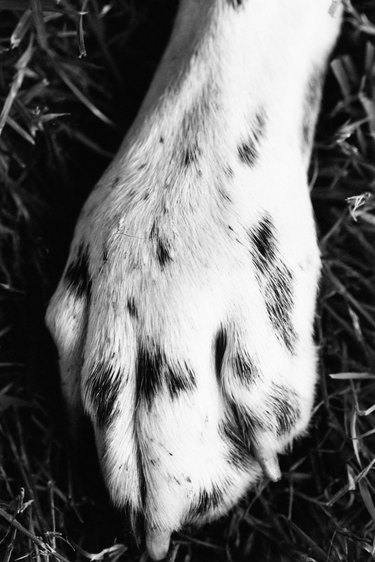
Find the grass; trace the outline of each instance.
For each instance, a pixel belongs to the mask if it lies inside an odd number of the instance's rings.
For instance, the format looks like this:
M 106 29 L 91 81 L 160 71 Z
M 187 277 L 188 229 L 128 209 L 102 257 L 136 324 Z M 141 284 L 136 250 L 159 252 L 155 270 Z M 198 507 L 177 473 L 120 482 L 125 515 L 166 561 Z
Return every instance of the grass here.
M 116 149 L 137 110 L 168 37 L 175 7 L 173 0 L 104 1 L 0 0 L 0 359 L 0 555 L 2 560 L 136 561 L 145 560 L 118 513 L 111 508 L 101 485 L 93 455 L 78 470 L 65 442 L 65 424 L 61 410 L 55 356 L 43 324 L 44 308 L 63 266 L 78 209 Z M 332 59 L 310 172 L 310 179 L 324 266 L 316 329 L 320 345 L 320 383 L 309 437 L 295 445 L 292 455 L 282 459 L 283 479 L 277 484 L 263 485 L 225 519 L 198 531 L 190 530 L 176 535 L 170 560 L 196 562 L 201 560 L 334 562 L 375 560 L 375 63 L 375 6 L 372 0 L 348 3 L 344 31 Z

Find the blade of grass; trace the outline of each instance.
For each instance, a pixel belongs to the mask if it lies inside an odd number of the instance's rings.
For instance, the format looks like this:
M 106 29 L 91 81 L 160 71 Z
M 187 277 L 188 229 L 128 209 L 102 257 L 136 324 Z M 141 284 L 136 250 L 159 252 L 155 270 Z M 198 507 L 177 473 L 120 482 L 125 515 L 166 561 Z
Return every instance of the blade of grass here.
M 342 372 L 343 373 L 329 374 L 330 379 L 331 378 L 337 380 L 366 380 L 370 379 L 375 380 L 375 374 L 370 373 L 366 373 Z
M 13 102 L 14 102 L 21 87 L 25 76 L 26 71 L 31 59 L 33 54 L 33 41 L 31 36 L 29 43 L 26 49 L 16 64 L 16 74 L 14 78 L 9 92 L 0 115 L 0 135 L 1 135 L 9 114 L 12 108 Z
M 36 30 L 37 37 L 41 48 L 46 51 L 48 48 L 47 36 L 43 18 L 42 8 L 40 0 L 31 0 L 31 6 L 34 23 Z
M 98 109 L 79 89 L 70 79 L 65 72 L 57 62 L 52 54 L 50 59 L 55 71 L 60 78 L 72 92 L 82 104 L 86 106 L 89 111 L 93 113 L 96 117 L 108 125 L 115 127 L 115 124 Z
M 10 38 L 10 44 L 13 49 L 19 46 L 26 34 L 30 28 L 31 14 L 31 10 L 27 9 L 20 19 L 15 29 Z
M 48 544 L 43 541 L 38 537 L 33 534 L 20 523 L 11 515 L 7 513 L 4 509 L 0 507 L 0 516 L 19 531 L 32 540 L 33 543 L 41 549 L 45 553 L 53 556 L 61 562 L 71 562 L 66 558 L 57 552 Z

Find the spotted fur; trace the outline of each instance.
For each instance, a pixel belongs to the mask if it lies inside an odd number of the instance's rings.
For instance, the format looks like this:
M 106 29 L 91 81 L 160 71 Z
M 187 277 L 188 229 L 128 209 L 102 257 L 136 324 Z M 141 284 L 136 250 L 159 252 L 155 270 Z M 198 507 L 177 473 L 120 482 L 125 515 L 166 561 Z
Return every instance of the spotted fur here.
M 253 256 L 255 266 L 260 275 L 262 274 L 266 268 L 269 269 L 274 265 L 276 255 L 276 249 L 275 228 L 273 224 L 272 219 L 267 213 L 259 222 L 257 226 L 249 232 L 250 244 L 250 250 Z
M 237 9 L 242 6 L 242 5 L 244 2 L 244 0 L 227 0 L 228 4 L 232 7 L 236 9 Z
M 251 133 L 246 141 L 241 143 L 238 148 L 238 154 L 241 161 L 251 167 L 255 166 L 257 162 L 259 155 L 260 145 L 261 139 L 265 133 L 265 115 L 263 111 L 256 113 L 251 129 Z
M 196 145 L 192 145 L 192 146 L 187 147 L 183 156 L 183 160 L 184 166 L 188 166 L 192 164 L 197 162 L 199 157 L 199 149 Z
M 196 385 L 194 375 L 191 370 L 186 364 L 173 368 L 168 364 L 165 356 L 158 346 L 154 346 L 150 349 L 140 347 L 138 351 L 137 374 L 136 378 L 137 382 L 137 402 L 145 400 L 150 408 L 152 406 L 155 395 L 165 386 L 167 389 L 171 398 L 177 398 L 183 392 L 190 391 L 194 389 Z
M 313 323 L 320 264 L 307 181 L 308 158 L 320 98 L 321 78 L 340 26 L 340 10 L 330 14 L 330 0 L 181 0 L 171 39 L 144 102 L 117 155 L 86 202 L 76 228 L 66 270 L 48 308 L 47 322 L 59 350 L 62 386 L 70 417 L 83 409 L 92 421 L 104 477 L 114 504 L 143 518 L 148 552 L 155 561 L 166 556 L 172 532 L 191 522 L 201 524 L 223 515 L 264 475 L 276 481 L 280 476 L 277 459 L 294 439 L 306 432 L 313 404 L 316 370 Z
M 292 321 L 292 316 L 294 299 L 293 290 L 293 275 L 286 265 L 281 263 L 270 270 L 268 279 L 266 281 L 264 291 L 268 296 L 266 308 L 270 319 L 274 327 L 277 334 L 284 343 L 287 349 L 293 354 L 297 338 L 297 334 Z
M 224 355 L 227 345 L 227 335 L 225 330 L 222 326 L 218 331 L 216 335 L 214 344 L 215 364 L 215 368 L 216 374 L 219 380 L 220 380 Z
M 68 266 L 65 275 L 65 282 L 67 287 L 76 293 L 77 298 L 87 297 L 86 298 L 90 297 L 91 288 L 91 280 L 88 267 L 88 257 L 89 253 L 88 248 L 81 244 L 75 257 L 72 262 Z
M 298 397 L 294 391 L 284 386 L 273 383 L 271 391 L 271 397 L 273 408 L 275 414 L 277 426 L 277 432 L 280 436 L 290 432 L 297 422 L 301 414 Z
M 211 490 L 204 490 L 200 491 L 196 504 L 191 507 L 189 515 L 190 520 L 193 520 L 207 514 L 208 512 L 213 511 L 218 507 L 223 500 L 223 491 L 215 484 Z
M 251 438 L 254 434 L 255 423 L 253 418 L 249 412 L 240 408 L 235 402 L 228 400 L 226 413 L 226 417 L 221 424 L 220 429 L 228 445 L 228 460 L 236 467 L 243 470 L 250 465 L 253 459 Z
M 138 313 L 134 298 L 133 297 L 129 297 L 127 301 L 127 308 L 130 315 L 132 317 L 136 319 L 138 318 Z
M 234 362 L 233 369 L 239 379 L 244 385 L 248 385 L 252 383 L 259 375 L 257 368 L 251 356 L 244 353 L 238 352 L 234 358 Z
M 171 245 L 167 237 L 161 234 L 158 227 L 156 223 L 154 223 L 150 234 L 150 238 L 154 244 L 156 257 L 159 264 L 162 269 L 170 262 L 172 261 L 171 250 Z
M 263 292 L 266 297 L 266 308 L 271 322 L 275 329 L 275 332 L 284 343 L 287 349 L 292 353 L 294 349 L 297 337 L 295 329 L 292 322 L 293 302 L 294 304 L 293 291 L 294 278 L 293 274 L 283 261 L 277 249 L 276 242 L 276 232 L 271 218 L 266 215 L 250 233 L 250 247 L 254 263 L 256 270 L 256 274 Z
M 103 429 L 110 424 L 117 411 L 116 403 L 118 396 L 119 390 L 122 380 L 120 372 L 114 373 L 112 368 L 104 362 L 98 362 L 91 371 L 86 382 L 85 391 L 94 407 L 96 414 L 96 420 L 99 427 Z

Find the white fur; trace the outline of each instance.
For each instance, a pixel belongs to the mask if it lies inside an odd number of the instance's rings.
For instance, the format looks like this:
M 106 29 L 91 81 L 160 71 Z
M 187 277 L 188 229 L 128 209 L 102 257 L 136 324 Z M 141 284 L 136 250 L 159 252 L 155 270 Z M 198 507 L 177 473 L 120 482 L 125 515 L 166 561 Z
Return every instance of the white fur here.
M 273 460 L 308 424 L 314 396 L 316 365 L 312 329 L 320 262 L 306 176 L 309 153 L 301 149 L 302 124 L 307 84 L 315 69 L 323 69 L 340 27 L 340 14 L 329 15 L 330 0 L 244 0 L 236 9 L 226 0 L 182 0 L 172 37 L 139 113 L 117 155 L 86 202 L 77 225 L 68 263 L 73 263 L 82 242 L 89 247 L 89 272 L 92 282 L 90 297 L 77 295 L 63 278 L 49 306 L 46 320 L 59 348 L 63 388 L 68 403 L 74 410 L 81 400 L 95 428 L 106 482 L 114 502 L 120 506 L 128 502 L 145 513 L 150 554 L 156 559 L 164 554 L 170 533 L 189 521 L 189 509 L 204 488 L 209 491 L 216 484 L 226 489 L 221 505 L 194 519 L 203 521 L 224 514 L 261 475 L 260 462 L 271 474 Z M 287 349 L 271 322 L 266 307 L 267 298 L 250 254 L 248 232 L 267 215 L 273 219 L 277 240 L 278 258 L 293 275 L 293 310 L 290 317 L 298 338 L 293 354 Z M 154 346 L 153 341 L 163 349 L 168 363 L 176 370 L 187 363 L 196 377 L 196 388 L 172 400 L 165 388 L 159 389 L 150 407 L 136 396 L 137 348 Z M 227 462 L 228 445 L 218 430 L 229 399 L 269 425 L 253 437 L 255 458 L 240 470 Z M 105 430 L 96 424 L 96 410 L 85 388 L 96 363 L 103 362 L 122 374 L 113 421 Z M 269 396 L 274 384 L 286 387 L 299 398 L 300 418 L 286 435 L 278 436 Z M 247 386 L 239 382 L 232 370 L 238 349 L 247 352 L 258 368 L 259 378 Z M 213 341 L 221 324 L 227 329 L 227 346 L 223 359 L 221 383 L 215 375 Z M 149 235 L 155 222 L 160 236 L 170 244 L 170 258 L 163 268 L 156 258 L 157 248 Z M 238 156 L 238 144 L 252 137 L 259 156 L 254 166 L 247 165 Z M 264 110 L 265 133 L 256 145 L 256 114 Z M 186 167 L 182 159 L 187 146 L 198 146 L 197 159 Z M 130 297 L 136 302 L 138 319 L 131 316 L 125 305 Z M 139 485 L 141 471 L 147 487 L 143 505 Z M 218 191 L 225 188 L 232 202 L 225 202 Z M 228 178 L 228 166 L 234 173 Z

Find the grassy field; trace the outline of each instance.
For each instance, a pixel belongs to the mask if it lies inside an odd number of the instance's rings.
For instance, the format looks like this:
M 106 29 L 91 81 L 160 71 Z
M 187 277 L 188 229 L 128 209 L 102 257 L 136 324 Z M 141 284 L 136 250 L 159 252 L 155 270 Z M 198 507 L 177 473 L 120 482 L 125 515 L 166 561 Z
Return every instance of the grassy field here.
M 81 459 L 72 458 L 66 443 L 66 425 L 61 408 L 55 352 L 43 324 L 45 306 L 60 275 L 79 208 L 114 153 L 137 110 L 168 38 L 176 2 L 172 0 L 83 0 L 79 2 L 44 0 L 0 0 L 0 463 L 0 560 L 72 561 L 127 561 L 146 560 L 119 514 L 110 508 L 89 443 Z M 197 531 L 190 528 L 174 537 L 171 561 L 334 562 L 343 561 L 364 562 L 375 559 L 375 13 L 375 0 L 346 2 L 345 26 L 331 62 L 309 175 L 324 267 L 316 326 L 320 352 L 320 383 L 309 437 L 296 445 L 291 455 L 282 458 L 283 480 L 257 489 L 225 519 Z

